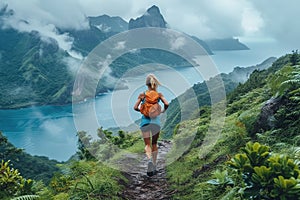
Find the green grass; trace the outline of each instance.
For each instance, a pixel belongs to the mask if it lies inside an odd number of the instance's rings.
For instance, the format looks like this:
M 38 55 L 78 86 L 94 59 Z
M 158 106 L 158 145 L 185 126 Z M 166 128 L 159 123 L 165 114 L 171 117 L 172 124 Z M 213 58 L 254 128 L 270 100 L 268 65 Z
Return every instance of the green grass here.
M 230 160 L 249 141 L 257 141 L 270 146 L 274 153 L 285 154 L 289 155 L 294 159 L 299 160 L 299 150 L 297 151 L 297 143 L 300 139 L 293 131 L 300 128 L 298 122 L 298 126 L 294 123 L 288 123 L 284 117 L 288 117 L 290 112 L 292 117 L 300 114 L 296 111 L 299 107 L 292 101 L 298 99 L 297 93 L 287 93 L 290 101 L 284 102 L 281 110 L 278 116 L 282 118 L 282 121 L 275 121 L 275 126 L 270 130 L 263 130 L 257 127 L 257 122 L 261 113 L 261 109 L 266 101 L 272 97 L 269 82 L 276 70 L 280 70 L 287 63 L 285 59 L 281 58 L 269 70 L 261 72 L 256 72 L 251 76 L 249 81 L 239 86 L 229 98 L 227 109 L 227 114 L 222 132 L 215 145 L 204 157 L 200 157 L 202 149 L 203 138 L 206 137 L 209 120 L 208 116 L 203 116 L 199 119 L 182 122 L 176 125 L 173 137 L 176 150 L 171 150 L 178 153 L 182 147 L 177 144 L 183 144 L 185 136 L 189 135 L 197 129 L 197 133 L 192 144 L 179 159 L 178 159 L 167 167 L 167 171 L 168 179 L 172 189 L 179 191 L 172 197 L 175 199 L 209 199 L 213 200 L 218 199 L 243 199 L 238 193 L 238 189 L 234 186 L 228 185 L 222 188 L 207 183 L 208 180 L 214 179 L 214 171 L 228 169 L 228 176 L 232 178 L 237 183 L 241 183 L 241 178 L 236 176 L 226 165 L 226 161 Z M 294 134 L 293 140 L 288 139 L 290 134 Z M 280 123 L 287 122 L 285 125 Z M 286 78 L 290 76 L 285 74 Z M 294 87 L 290 87 L 296 91 Z M 285 126 L 285 128 L 280 127 Z

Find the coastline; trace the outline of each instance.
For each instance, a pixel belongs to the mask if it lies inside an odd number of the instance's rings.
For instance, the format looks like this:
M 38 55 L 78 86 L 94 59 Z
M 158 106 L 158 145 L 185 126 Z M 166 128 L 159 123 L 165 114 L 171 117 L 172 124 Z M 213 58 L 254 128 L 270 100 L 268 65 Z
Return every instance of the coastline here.
M 85 97 L 83 100 L 75 101 L 73 101 L 72 96 L 73 95 L 70 95 L 71 99 L 69 100 L 68 98 L 67 101 L 65 103 L 61 103 L 57 102 L 56 103 L 30 102 L 24 102 L 16 104 L 13 104 L 8 106 L 4 106 L 0 105 L 0 110 L 15 110 L 28 108 L 32 107 L 45 106 L 66 106 L 70 105 L 74 103 L 84 103 L 85 101 L 110 92 L 113 91 L 120 90 L 124 90 L 128 89 L 128 86 L 124 84 L 120 85 L 119 83 L 115 88 L 111 89 L 107 88 L 105 91 L 101 91 L 97 93 L 96 93 L 94 97 L 90 96 Z
M 57 102 L 53 103 L 41 102 L 25 102 L 13 104 L 6 106 L 4 106 L 0 105 L 0 110 L 15 110 L 41 106 L 66 106 L 70 105 L 74 103 L 78 104 L 83 103 L 88 100 L 92 99 L 110 92 L 120 90 L 124 90 L 128 89 L 128 86 L 124 83 L 117 83 L 114 88 L 107 88 L 96 93 L 95 96 L 87 96 L 80 100 L 76 101 L 73 100 L 71 95 L 69 96 L 71 99 L 67 99 L 64 103 Z M 161 71 L 168 70 L 165 65 L 159 65 L 155 64 L 155 68 L 149 68 L 141 70 L 132 70 L 123 77 L 124 78 L 131 78 L 136 76 L 140 76 L 154 71 L 157 72 Z M 170 68 L 178 69 L 185 68 L 194 67 L 191 65 L 179 65 L 177 66 L 171 66 Z

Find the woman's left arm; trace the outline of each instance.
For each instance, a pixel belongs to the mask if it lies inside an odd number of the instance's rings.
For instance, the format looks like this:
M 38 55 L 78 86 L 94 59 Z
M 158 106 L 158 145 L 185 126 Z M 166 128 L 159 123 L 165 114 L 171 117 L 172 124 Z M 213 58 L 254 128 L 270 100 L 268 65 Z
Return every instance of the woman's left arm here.
M 163 111 L 164 113 L 167 109 L 169 105 L 168 101 L 167 101 L 163 95 L 162 94 L 160 98 L 164 105 L 164 109 Z

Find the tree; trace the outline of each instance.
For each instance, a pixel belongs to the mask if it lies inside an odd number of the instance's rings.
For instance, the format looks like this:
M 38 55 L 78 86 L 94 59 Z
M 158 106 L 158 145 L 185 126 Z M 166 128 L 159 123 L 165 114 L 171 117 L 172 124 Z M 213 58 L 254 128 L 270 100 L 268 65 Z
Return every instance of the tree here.
M 0 132 L 0 159 L 6 160 L 10 159 L 8 157 L 12 155 L 17 154 L 22 152 L 22 150 L 20 149 L 15 148 L 14 146 L 10 144 L 7 138 Z
M 96 158 L 91 154 L 91 153 L 88 148 L 89 147 L 91 143 L 91 139 L 92 139 L 87 133 L 83 131 L 79 131 L 77 134 L 78 138 L 78 143 L 77 141 L 78 147 L 78 149 L 77 154 L 81 160 L 85 159 L 88 160 L 92 160 Z
M 298 50 L 293 50 L 291 56 L 290 57 L 290 61 L 292 66 L 297 65 L 298 61 Z

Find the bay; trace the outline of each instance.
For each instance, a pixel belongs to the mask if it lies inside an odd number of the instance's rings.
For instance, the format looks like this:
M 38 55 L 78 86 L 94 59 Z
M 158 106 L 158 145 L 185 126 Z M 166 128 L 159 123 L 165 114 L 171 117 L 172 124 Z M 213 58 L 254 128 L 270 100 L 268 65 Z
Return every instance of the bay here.
M 126 126 L 135 122 L 141 115 L 133 110 L 133 106 L 138 96 L 138 94 L 146 90 L 145 84 L 145 75 L 140 75 L 126 78 L 127 90 L 116 90 L 108 93 L 102 94 L 93 99 L 73 105 L 55 106 L 34 106 L 26 108 L 10 110 L 0 110 L 0 129 L 4 135 L 8 137 L 9 141 L 17 147 L 23 149 L 28 153 L 35 155 L 40 155 L 61 161 L 65 161 L 75 154 L 77 147 L 77 139 L 76 135 L 77 131 L 85 131 L 92 135 L 96 134 L 97 128 L 102 127 L 105 129 L 112 127 Z M 186 90 L 193 84 L 203 80 L 198 72 L 193 67 L 186 67 L 175 70 L 161 70 L 156 75 L 163 85 L 159 89 L 169 101 Z M 79 116 L 84 129 L 77 129 L 74 119 L 74 108 Z M 98 125 L 94 126 L 91 119 L 95 114 Z M 92 113 L 87 111 L 92 107 Z

